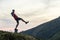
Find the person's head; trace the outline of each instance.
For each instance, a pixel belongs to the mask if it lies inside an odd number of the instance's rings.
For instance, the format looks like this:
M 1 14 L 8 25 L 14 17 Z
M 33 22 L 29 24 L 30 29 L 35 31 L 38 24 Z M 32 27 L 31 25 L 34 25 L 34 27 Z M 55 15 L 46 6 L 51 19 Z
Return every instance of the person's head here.
M 14 8 L 12 11 L 13 12 L 15 12 Z

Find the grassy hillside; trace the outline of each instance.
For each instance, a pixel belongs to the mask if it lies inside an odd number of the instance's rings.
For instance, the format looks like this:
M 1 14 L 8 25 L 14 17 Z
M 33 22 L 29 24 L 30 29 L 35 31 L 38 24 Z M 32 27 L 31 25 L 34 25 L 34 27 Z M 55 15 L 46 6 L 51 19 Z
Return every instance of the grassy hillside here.
M 31 36 L 18 33 L 13 33 L 4 31 L 0 31 L 0 40 L 37 40 L 37 39 Z

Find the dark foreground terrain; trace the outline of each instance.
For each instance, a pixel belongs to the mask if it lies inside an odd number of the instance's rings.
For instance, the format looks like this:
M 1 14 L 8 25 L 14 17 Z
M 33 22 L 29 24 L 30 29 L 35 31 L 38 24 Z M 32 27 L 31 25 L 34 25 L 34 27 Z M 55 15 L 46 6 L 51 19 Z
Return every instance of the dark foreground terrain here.
M 0 31 L 0 40 L 37 40 L 37 39 L 31 36 L 18 33 L 13 33 L 4 31 Z

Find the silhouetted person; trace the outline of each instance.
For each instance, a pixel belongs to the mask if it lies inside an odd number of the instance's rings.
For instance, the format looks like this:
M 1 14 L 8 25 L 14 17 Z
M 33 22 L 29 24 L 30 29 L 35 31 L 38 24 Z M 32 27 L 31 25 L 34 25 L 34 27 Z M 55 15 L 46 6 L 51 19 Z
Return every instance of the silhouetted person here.
M 23 19 L 19 17 L 15 14 L 15 10 L 13 9 L 11 13 L 11 14 L 17 23 L 16 27 L 15 28 L 16 30 L 19 24 L 19 20 L 23 21 L 25 24 L 29 23 L 23 20 Z

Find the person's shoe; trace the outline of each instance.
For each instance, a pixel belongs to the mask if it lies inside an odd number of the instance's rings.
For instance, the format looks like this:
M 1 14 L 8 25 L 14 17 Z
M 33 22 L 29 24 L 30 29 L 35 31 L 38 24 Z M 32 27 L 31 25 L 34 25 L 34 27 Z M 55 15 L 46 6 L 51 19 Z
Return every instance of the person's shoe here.
M 18 31 L 17 27 L 16 29 L 15 27 L 15 33 L 19 32 Z
M 29 21 L 24 23 L 27 23 L 25 24 L 29 23 Z

